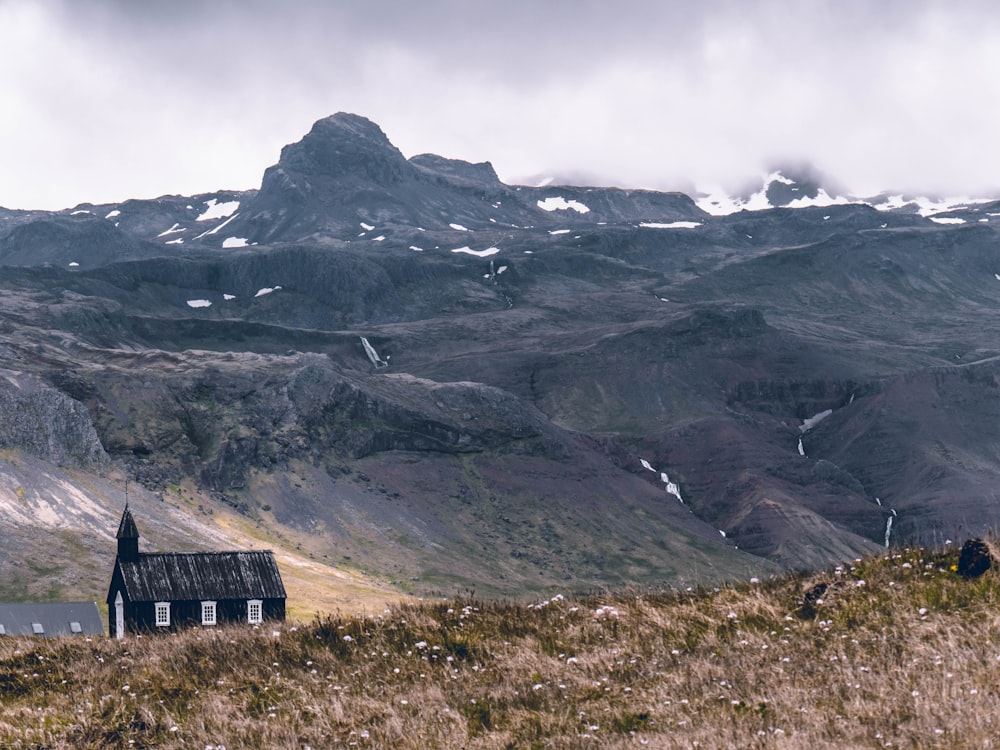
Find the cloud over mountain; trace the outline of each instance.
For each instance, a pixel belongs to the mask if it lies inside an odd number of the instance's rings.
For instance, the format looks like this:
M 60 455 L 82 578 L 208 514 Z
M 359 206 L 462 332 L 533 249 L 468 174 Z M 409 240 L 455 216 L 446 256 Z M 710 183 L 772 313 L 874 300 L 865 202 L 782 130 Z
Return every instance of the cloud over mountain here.
M 277 150 L 297 137 L 302 124 L 339 109 L 366 113 L 391 132 L 403 154 L 444 153 L 473 162 L 490 160 L 507 183 L 534 174 L 582 171 L 615 184 L 658 187 L 733 185 L 780 159 L 808 160 L 858 194 L 897 189 L 969 193 L 995 186 L 1000 163 L 993 141 L 1000 115 L 982 104 L 999 98 L 1000 10 L 988 2 L 824 2 L 804 4 L 775 0 L 662 3 L 649 0 L 492 4 L 434 0 L 413 7 L 385 0 L 362 4 L 309 1 L 234 3 L 8 0 L 0 5 L 0 61 L 10 73 L 0 84 L 0 162 L 0 206 L 58 208 L 84 201 L 251 187 Z

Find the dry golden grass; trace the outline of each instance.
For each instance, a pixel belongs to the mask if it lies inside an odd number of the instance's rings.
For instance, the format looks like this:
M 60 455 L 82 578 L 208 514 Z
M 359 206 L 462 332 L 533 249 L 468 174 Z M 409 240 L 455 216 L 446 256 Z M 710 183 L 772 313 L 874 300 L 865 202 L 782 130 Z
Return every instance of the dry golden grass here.
M 474 600 L 394 605 L 377 616 L 332 616 L 308 624 L 191 630 L 180 634 L 111 641 L 0 639 L 0 747 L 328 748 L 587 748 L 650 747 L 759 748 L 996 747 L 1000 722 L 1000 574 L 966 582 L 952 571 L 957 554 L 909 550 L 856 562 L 836 571 L 700 592 L 634 592 L 575 600 L 558 597 L 532 605 Z M 822 581 L 828 588 L 815 604 L 804 606 L 804 593 Z

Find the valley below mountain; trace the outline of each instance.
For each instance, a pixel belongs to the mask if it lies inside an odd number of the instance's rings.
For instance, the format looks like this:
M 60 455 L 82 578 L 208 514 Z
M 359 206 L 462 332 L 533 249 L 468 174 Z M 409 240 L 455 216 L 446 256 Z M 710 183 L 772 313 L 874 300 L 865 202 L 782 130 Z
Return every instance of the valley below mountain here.
M 940 544 L 994 531 L 1000 523 L 1000 243 L 1000 202 L 836 199 L 813 183 L 772 176 L 750 209 L 726 213 L 684 194 L 602 188 L 505 186 L 490 167 L 427 154 L 406 159 L 373 122 L 340 113 L 319 122 L 264 172 L 260 189 L 81 206 L 59 212 L 0 210 L 0 522 L 6 598 L 104 597 L 126 480 L 144 544 L 163 549 L 211 549 L 237 544 L 275 547 L 301 577 L 289 584 L 290 606 L 305 612 L 407 595 L 452 595 L 469 590 L 496 596 L 701 584 L 825 566 L 895 546 Z

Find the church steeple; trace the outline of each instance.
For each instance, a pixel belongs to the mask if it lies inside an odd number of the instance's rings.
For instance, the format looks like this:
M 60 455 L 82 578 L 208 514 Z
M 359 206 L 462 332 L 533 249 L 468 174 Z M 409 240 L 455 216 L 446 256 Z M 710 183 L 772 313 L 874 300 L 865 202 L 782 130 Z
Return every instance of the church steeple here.
M 126 504 L 117 533 L 118 557 L 121 561 L 132 562 L 138 561 L 139 557 L 138 544 L 139 538 L 139 534 L 130 510 L 126 502 Z

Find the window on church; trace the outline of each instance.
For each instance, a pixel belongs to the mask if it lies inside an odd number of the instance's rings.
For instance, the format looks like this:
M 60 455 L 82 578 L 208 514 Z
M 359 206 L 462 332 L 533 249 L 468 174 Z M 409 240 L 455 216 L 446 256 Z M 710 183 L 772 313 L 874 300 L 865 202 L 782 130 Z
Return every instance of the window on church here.
M 202 609 L 202 625 L 215 625 L 217 621 L 216 601 L 204 601 L 201 603 Z
M 249 600 L 247 605 L 248 607 L 248 623 L 253 624 L 260 624 L 262 621 L 262 600 Z
M 157 602 L 155 605 L 155 624 L 159 627 L 168 627 L 170 624 L 170 602 Z

